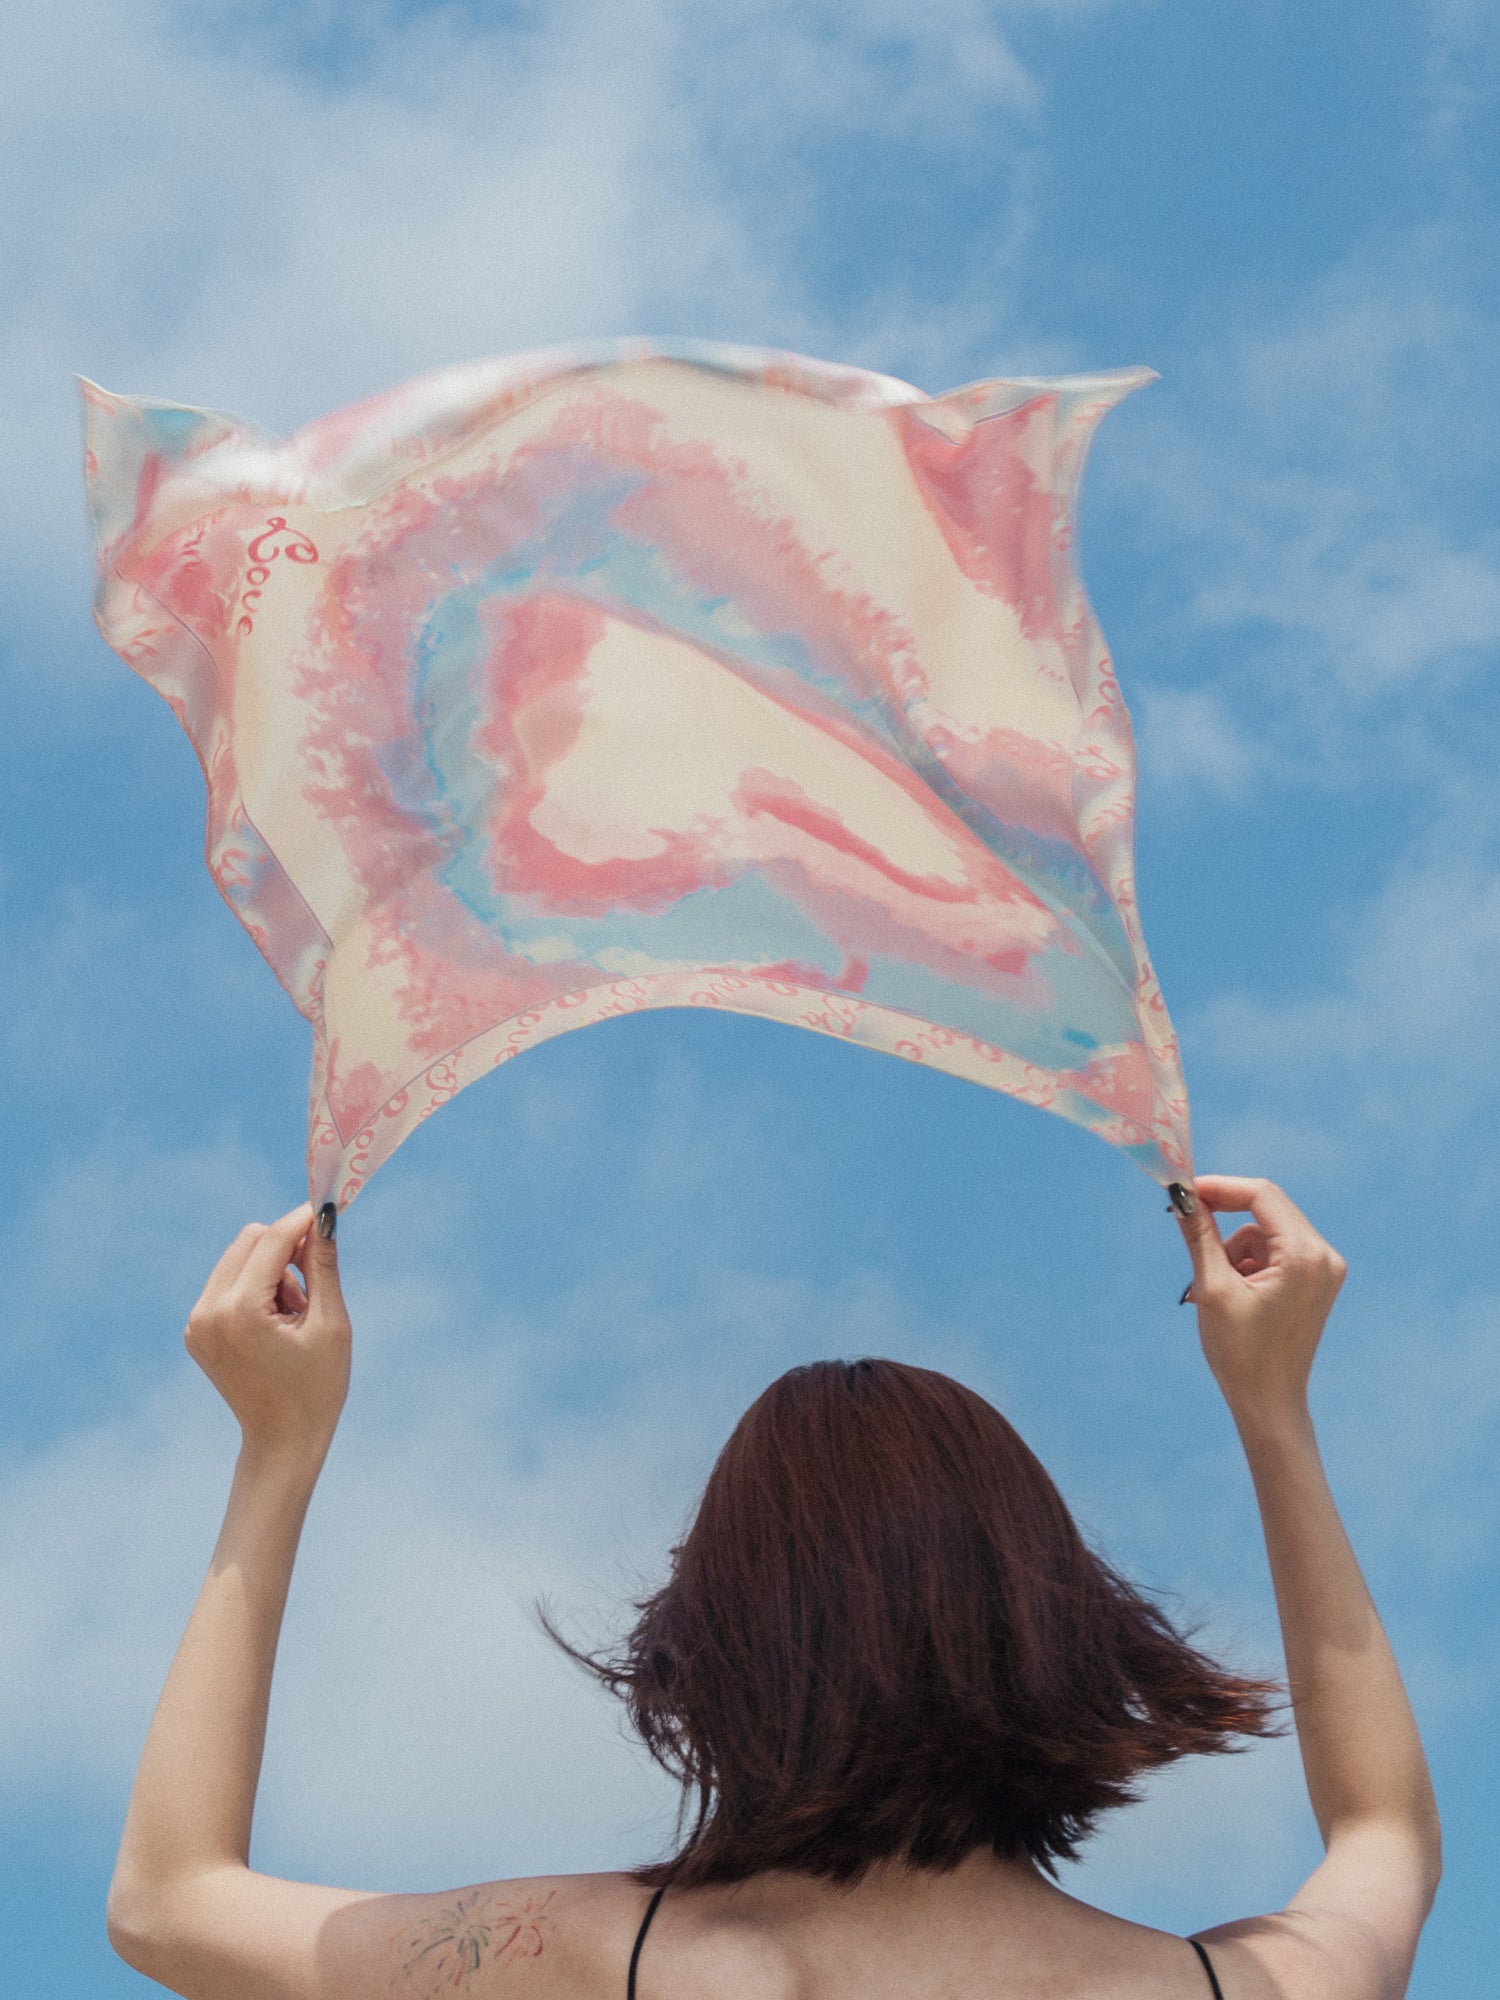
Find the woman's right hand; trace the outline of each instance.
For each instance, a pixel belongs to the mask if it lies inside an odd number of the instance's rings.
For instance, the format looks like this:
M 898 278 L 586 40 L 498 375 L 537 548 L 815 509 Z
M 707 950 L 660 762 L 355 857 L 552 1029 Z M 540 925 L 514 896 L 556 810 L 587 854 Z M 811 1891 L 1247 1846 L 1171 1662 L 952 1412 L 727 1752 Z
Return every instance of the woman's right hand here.
M 1207 1361 L 1237 1421 L 1281 1417 L 1304 1410 L 1308 1378 L 1321 1333 L 1346 1273 L 1346 1264 L 1279 1187 L 1266 1180 L 1206 1174 L 1193 1183 L 1199 1201 L 1194 1215 L 1178 1217 L 1194 1265 L 1190 1297 L 1197 1307 L 1200 1335 Z M 1253 1218 L 1221 1242 L 1215 1215 L 1247 1211 Z

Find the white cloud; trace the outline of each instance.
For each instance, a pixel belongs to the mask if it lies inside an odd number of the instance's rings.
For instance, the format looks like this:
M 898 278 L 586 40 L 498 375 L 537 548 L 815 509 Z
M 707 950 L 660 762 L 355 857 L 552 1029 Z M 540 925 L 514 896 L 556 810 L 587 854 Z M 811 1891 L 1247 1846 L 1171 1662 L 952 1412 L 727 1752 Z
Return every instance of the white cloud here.
M 1208 688 L 1184 689 L 1159 685 L 1145 687 L 1136 705 L 1136 731 L 1141 763 L 1148 783 L 1169 786 L 1196 783 L 1231 799 L 1242 799 L 1249 793 L 1265 759 L 1260 743 L 1237 732 L 1219 697 Z
M 1320 1856 L 1317 1832 L 1306 1798 L 1295 1738 L 1278 1738 L 1226 1757 L 1189 1759 L 1147 1782 L 1142 1805 L 1105 1823 L 1077 1865 L 1063 1872 L 1063 1886 L 1071 1893 L 1129 1918 L 1184 1934 L 1283 1905 Z
M 741 0 L 738 6 L 709 12 L 674 7 L 685 53 L 700 81 L 710 74 L 724 81 L 706 90 L 743 140 L 774 145 L 778 123 L 788 112 L 814 137 L 833 131 L 862 130 L 891 138 L 912 135 L 943 148 L 972 140 L 974 115 L 996 107 L 1030 120 L 1040 112 L 1040 91 L 1007 39 L 1005 16 L 1028 11 L 1069 12 L 1055 0 L 1035 8 L 997 8 L 983 0 L 937 0 L 917 10 L 899 0 L 856 0 L 848 6 L 814 0 Z
M 1500 45 L 1494 0 L 1423 0 L 1428 39 L 1425 84 L 1428 115 L 1428 137 L 1438 158 L 1460 182 L 1469 178 L 1463 149 L 1475 119 L 1500 91 Z
M 166 1635 L 181 1627 L 191 1606 L 195 1574 L 205 1567 L 225 1489 L 226 1427 L 198 1398 L 185 1398 L 180 1379 L 169 1392 L 153 1396 L 118 1421 L 71 1436 L 25 1463 L 8 1467 L 0 1491 L 0 1588 L 8 1612 L 0 1632 L 0 1676 L 13 1694 L 0 1740 L 0 1771 L 11 1790 L 92 1797 L 100 1783 L 116 1788 L 135 1757 L 148 1713 L 142 1691 L 161 1681 L 171 1651 Z
M 545 1591 L 569 1628 L 589 1643 L 617 1629 L 621 1606 L 654 1574 L 739 1407 L 767 1378 L 810 1353 L 888 1347 L 901 1303 L 866 1279 L 830 1288 L 711 1270 L 693 1300 L 670 1306 L 629 1278 L 606 1297 L 585 1289 L 530 1320 L 486 1303 L 465 1275 L 457 1231 L 410 1182 L 395 1194 L 378 1185 L 361 1204 L 348 1285 L 357 1328 L 356 1389 L 314 1510 L 288 1621 L 259 1826 L 269 1866 L 390 1883 L 629 1862 L 657 1850 L 668 1834 L 674 1796 L 621 1734 L 616 1711 L 536 1630 L 530 1602 Z M 151 1706 L 211 1547 L 233 1457 L 232 1425 L 182 1353 L 178 1329 L 195 1288 L 184 1266 L 195 1255 L 201 1280 L 218 1248 L 211 1208 L 223 1235 L 264 1207 L 266 1173 L 241 1154 L 125 1152 L 70 1163 L 15 1226 L 11 1243 L 66 1241 L 74 1269 L 39 1275 L 20 1316 L 49 1301 L 51 1340 L 78 1343 L 101 1310 L 125 1318 L 137 1366 L 111 1397 L 111 1415 L 11 1458 L 0 1470 L 0 1674 L 9 1694 L 0 1726 L 0 1782 L 13 1797 L 70 1796 L 89 1810 L 120 1807 Z M 643 1132 L 636 1151 L 648 1165 L 663 1134 Z
M 1281 544 L 1241 545 L 1244 572 L 1205 588 L 1198 597 L 1198 612 L 1207 625 L 1262 624 L 1281 627 L 1287 637 L 1339 666 L 1342 694 L 1361 702 L 1410 680 L 1414 673 L 1465 665 L 1465 656 L 1500 645 L 1500 536 L 1481 532 L 1467 548 L 1450 548 L 1437 534 L 1402 521 L 1399 532 L 1377 533 L 1366 518 L 1367 502 L 1324 492 L 1321 515 L 1310 515 L 1303 531 Z
M 1435 742 L 1460 766 L 1472 752 L 1466 735 L 1446 709 L 1500 649 L 1500 539 L 1477 501 L 1491 470 L 1500 421 L 1489 359 L 1498 328 L 1469 303 L 1466 245 L 1454 234 L 1428 228 L 1366 246 L 1270 323 L 1228 325 L 1207 342 L 1177 415 L 1169 397 L 1143 417 L 1135 499 L 1171 559 L 1184 565 L 1185 598 L 1160 635 L 1200 685 L 1159 696 L 1164 771 L 1230 792 L 1233 772 L 1338 786 L 1380 767 L 1410 776 Z
M 1491 1699 L 1500 1688 L 1500 1665 L 1492 1639 L 1500 1608 L 1476 1581 L 1490 1581 L 1500 1550 L 1500 1490 L 1493 1471 L 1500 1446 L 1500 1297 L 1487 1285 L 1457 1288 L 1438 1305 L 1407 1277 L 1363 1284 L 1357 1270 L 1319 1361 L 1320 1407 L 1327 1411 L 1332 1474 L 1376 1552 L 1379 1570 L 1411 1593 L 1412 1640 L 1419 1650 L 1420 1668 L 1414 1679 L 1434 1709 L 1451 1713 L 1472 1701 L 1481 1685 Z M 1437 1607 L 1444 1597 L 1461 1604 L 1472 1626 L 1462 1651 L 1440 1640 L 1449 1621 Z M 1389 1412 L 1388 1422 L 1370 1422 L 1375 1408 Z
M 1185 419 L 1144 412 L 1140 491 L 1162 548 L 1186 579 L 1183 602 L 1153 635 L 1177 672 L 1137 691 L 1143 773 L 1152 786 L 1196 785 L 1266 817 L 1296 787 L 1324 795 L 1303 805 L 1310 881 L 1326 876 L 1320 846 L 1362 862 L 1335 879 L 1384 878 L 1357 903 L 1300 889 L 1265 939 L 1245 938 L 1248 992 L 1227 994 L 1181 1021 L 1193 1084 L 1200 1152 L 1306 1186 L 1417 1172 L 1445 1161 L 1459 1132 L 1478 1134 L 1493 1114 L 1492 1051 L 1500 1023 L 1500 893 L 1488 731 L 1489 681 L 1500 647 L 1500 541 L 1482 504 L 1500 431 L 1490 358 L 1498 326 L 1474 308 L 1464 239 L 1434 227 L 1365 247 L 1275 321 L 1228 331 L 1206 348 Z M 1234 828 L 1253 853 L 1258 823 L 1247 811 Z
M 125 1347 L 142 1316 L 175 1339 L 199 1287 L 227 1237 L 249 1219 L 270 1220 L 286 1206 L 264 1162 L 232 1134 L 175 1149 L 121 1123 L 111 1122 L 88 1145 L 71 1150 L 48 1171 L 35 1173 L 24 1209 L 7 1218 L 0 1246 L 9 1273 L 5 1323 L 8 1349 L 15 1358 L 73 1346 L 97 1361 L 101 1351 Z
M 1500 874 L 1469 829 L 1445 819 L 1437 835 L 1397 867 L 1365 908 L 1350 914 L 1345 962 L 1334 981 L 1301 997 L 1226 996 L 1202 1011 L 1188 1031 L 1220 1077 L 1257 1094 L 1264 1080 L 1272 1080 L 1280 1119 L 1324 1129 L 1320 1149 L 1351 1165 L 1361 1159 L 1384 1170 L 1388 1147 L 1424 1156 L 1468 1121 L 1488 1119 L 1493 1110 L 1493 1046 L 1500 1023 Z M 1248 1144 L 1245 1132 L 1218 1139 L 1227 1155 Z
M 62 0 L 49 10 L 8 10 L 0 20 L 0 70 L 13 79 L 0 149 L 0 361 L 8 389 L 0 435 L 0 517 L 24 602 L 48 607 L 61 552 L 71 551 L 58 594 L 81 609 L 79 445 L 70 369 L 122 389 L 230 409 L 280 428 L 416 371 L 473 355 L 626 331 L 685 332 L 828 349 L 841 343 L 818 302 L 817 263 L 808 263 L 807 150 L 835 141 L 899 146 L 920 129 L 944 144 L 1017 145 L 1034 124 L 1036 92 L 991 7 L 955 0 L 916 11 L 884 0 L 843 9 L 767 0 L 725 13 L 672 0 L 546 5 L 501 23 L 469 11 L 325 8 L 310 21 L 231 6 L 207 11 L 107 0 Z M 918 320 L 898 306 L 887 336 L 930 351 L 934 309 Z M 332 50 L 354 51 L 333 74 Z
M 660 1802 L 615 1734 L 604 1702 L 531 1629 L 525 1599 L 534 1583 L 559 1584 L 610 1565 L 600 1553 L 600 1520 L 611 1523 L 604 1546 L 631 1546 L 629 1528 L 647 1506 L 663 1433 L 653 1427 L 644 1450 L 629 1419 L 602 1426 L 545 1416 L 528 1395 L 523 1353 L 501 1341 L 483 1373 L 443 1351 L 436 1319 L 442 1288 L 406 1284 L 389 1301 L 365 1295 L 359 1317 L 363 1367 L 397 1318 L 403 1339 L 431 1338 L 400 1402 L 372 1423 L 356 1399 L 315 1507 L 290 1617 L 260 1823 L 267 1851 L 298 1857 L 306 1871 L 427 1878 L 567 1863 L 569 1854 L 622 1853 Z M 151 1705 L 212 1543 L 232 1461 L 232 1427 L 197 1376 L 180 1364 L 167 1382 L 95 1429 L 74 1436 L 7 1476 L 0 1490 L 0 1563 L 8 1612 L 0 1647 L 8 1700 L 0 1763 L 13 1793 L 74 1793 L 120 1805 Z
M 648 294 L 665 305 L 713 265 L 728 309 L 757 307 L 764 263 L 697 177 L 663 157 L 664 78 L 648 23 L 587 10 L 538 45 L 430 20 L 396 35 L 375 75 L 341 91 L 183 39 L 161 15 L 106 0 L 78 0 L 45 16 L 8 13 L 0 62 L 28 83 L 0 163 L 9 198 L 7 379 L 17 387 L 6 458 L 34 475 L 7 499 L 17 533 L 40 529 L 54 547 L 78 505 L 70 366 L 126 388 L 236 408 L 276 426 L 440 360 L 637 325 Z
M 170 1024 L 213 1024 L 224 1039 L 295 1029 L 273 976 L 220 902 L 205 873 L 190 876 L 192 901 L 172 895 L 174 880 L 107 898 L 71 885 L 59 887 L 38 913 L 7 915 L 7 951 L 0 961 L 0 1054 L 22 1091 L 47 1092 L 55 1105 L 66 1095 L 76 1105 L 120 1102 L 122 1072 L 150 1091 L 145 1071 L 164 1081 L 173 1066 L 163 1030 Z M 184 814 L 184 864 L 195 869 L 196 828 Z M 31 891 L 50 886 L 38 869 Z

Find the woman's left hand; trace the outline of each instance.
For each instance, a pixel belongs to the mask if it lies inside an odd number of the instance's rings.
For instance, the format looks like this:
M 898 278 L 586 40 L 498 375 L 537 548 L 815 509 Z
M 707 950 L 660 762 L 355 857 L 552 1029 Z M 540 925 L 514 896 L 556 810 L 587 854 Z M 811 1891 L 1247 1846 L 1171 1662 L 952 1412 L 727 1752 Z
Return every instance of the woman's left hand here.
M 349 1378 L 351 1329 L 340 1286 L 335 1241 L 318 1234 L 311 1206 L 305 1203 L 270 1225 L 252 1224 L 243 1229 L 218 1262 L 187 1322 L 185 1346 L 237 1417 L 247 1447 L 304 1450 L 321 1457 L 331 1439 L 345 1399 Z

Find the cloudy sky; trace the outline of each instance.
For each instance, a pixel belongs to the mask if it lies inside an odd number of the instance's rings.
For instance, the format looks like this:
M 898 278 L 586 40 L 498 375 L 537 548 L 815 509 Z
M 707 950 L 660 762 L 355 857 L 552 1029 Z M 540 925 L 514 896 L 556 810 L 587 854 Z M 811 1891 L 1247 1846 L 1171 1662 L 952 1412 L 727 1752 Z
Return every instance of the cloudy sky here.
M 0 1950 L 21 1991 L 118 1996 L 148 1990 L 104 1944 L 103 1891 L 139 1738 L 215 1532 L 232 1459 L 231 1425 L 181 1355 L 182 1317 L 227 1235 L 299 1198 L 307 1032 L 202 871 L 200 772 L 169 713 L 93 633 L 72 374 L 285 427 L 429 366 L 512 348 L 629 332 L 736 338 L 859 362 L 938 391 L 977 376 L 1149 364 L 1163 379 L 1106 421 L 1088 473 L 1081 559 L 1139 726 L 1141 905 L 1188 1064 L 1200 1165 L 1280 1177 L 1352 1263 L 1316 1385 L 1330 1466 L 1422 1716 L 1448 1826 L 1448 1874 L 1412 1989 L 1423 2000 L 1465 1989 L 1497 1944 L 1489 1904 L 1500 1784 L 1500 1331 L 1493 1041 L 1500 1028 L 1500 564 L 1496 114 L 1500 20 L 1492 0 L 1368 0 L 1359 8 L 1182 0 L 532 0 L 532 4 L 55 0 L 0 12 L 0 1225 L 6 1269 L 0 1436 Z M 425 1125 L 354 1208 L 341 1235 L 357 1331 L 356 1389 L 311 1520 L 282 1654 L 258 1837 L 265 1867 L 407 1888 L 644 1858 L 667 1838 L 670 1802 L 597 1698 L 536 1635 L 536 1593 L 588 1636 L 652 1579 L 727 1426 L 767 1379 L 810 1355 L 888 1352 L 960 1373 L 1021 1424 L 1100 1543 L 1238 1661 L 1275 1665 L 1275 1628 L 1245 1473 L 1177 1298 L 1184 1258 L 1155 1188 L 1091 1136 L 970 1086 L 766 1022 L 659 1013 L 550 1042 Z M 1141 1919 L 1186 1930 L 1281 1901 L 1316 1855 L 1291 1744 L 1177 1772 L 1101 1835 L 1075 1886 Z

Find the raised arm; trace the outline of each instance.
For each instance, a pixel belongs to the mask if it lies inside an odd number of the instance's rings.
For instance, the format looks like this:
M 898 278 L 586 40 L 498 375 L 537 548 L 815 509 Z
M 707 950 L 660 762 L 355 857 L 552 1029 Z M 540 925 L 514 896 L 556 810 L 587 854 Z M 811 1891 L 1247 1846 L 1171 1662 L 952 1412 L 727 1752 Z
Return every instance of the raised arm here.
M 181 1992 L 205 1990 L 224 1975 L 216 1925 L 204 1919 L 248 1878 L 249 1842 L 276 1647 L 303 1519 L 342 1408 L 348 1381 L 350 1338 L 333 1241 L 318 1234 L 306 1204 L 268 1227 L 250 1225 L 221 1257 L 187 1323 L 186 1344 L 240 1422 L 242 1442 L 224 1522 L 207 1576 L 152 1720 L 133 1788 L 109 1897 L 110 1939 L 128 1963 Z
M 1239 1431 L 1255 1487 L 1282 1628 L 1287 1672 L 1309 1798 L 1325 1843 L 1325 1859 L 1280 1915 L 1227 1925 L 1206 1934 L 1221 1965 L 1227 2000 L 1234 2000 L 1237 1960 L 1247 1995 L 1270 1991 L 1293 2000 L 1400 2000 L 1440 1873 L 1440 1827 L 1427 1764 L 1397 1665 L 1330 1492 L 1307 1404 L 1308 1378 L 1320 1336 L 1345 1274 L 1345 1264 L 1281 1190 L 1263 1181 L 1209 1175 L 1198 1180 L 1199 1209 L 1181 1222 L 1193 1262 L 1192 1288 L 1204 1351 Z M 1214 1212 L 1249 1212 L 1253 1219 L 1221 1243 Z
M 249 1866 L 251 1828 L 279 1633 L 303 1519 L 342 1408 L 349 1374 L 350 1336 L 332 1237 L 319 1234 L 305 1205 L 270 1226 L 244 1230 L 219 1262 L 188 1322 L 187 1346 L 240 1421 L 242 1443 L 222 1531 L 210 1567 L 150 1726 L 134 1785 L 109 1897 L 110 1941 L 130 1964 L 190 2000 L 361 2000 L 373 1993 L 426 2000 L 459 1987 L 470 2000 L 568 2000 L 599 1991 L 611 1968 L 623 1964 L 645 1894 L 627 1877 L 605 1876 L 485 1883 L 439 1895 L 376 1895 L 273 1878 Z

